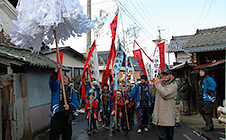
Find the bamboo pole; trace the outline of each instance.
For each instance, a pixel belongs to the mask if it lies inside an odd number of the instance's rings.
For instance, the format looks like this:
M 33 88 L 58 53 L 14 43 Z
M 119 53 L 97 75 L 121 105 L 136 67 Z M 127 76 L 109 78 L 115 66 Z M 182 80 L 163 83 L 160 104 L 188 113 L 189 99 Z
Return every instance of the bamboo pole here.
M 115 93 L 115 129 L 117 129 L 117 109 L 118 111 L 117 106 L 117 98 Z
M 60 69 L 61 81 L 63 93 L 64 100 L 64 104 L 67 105 L 68 105 L 67 102 L 66 97 L 64 84 L 63 80 L 62 69 Z M 58 62 L 61 63 L 60 58 L 59 49 L 57 40 L 56 31 L 54 30 L 53 29 L 55 40 L 57 51 L 58 58 Z
M 126 104 L 124 102 L 125 106 L 125 111 L 126 115 L 127 127 L 129 131 L 130 129 L 128 117 L 127 108 L 126 109 Z M 124 100 L 125 102 L 125 98 L 124 96 Z
M 89 121 L 89 132 L 91 129 L 91 120 L 92 114 L 91 116 L 92 110 L 92 100 L 91 102 L 90 112 Z
M 90 111 L 89 122 L 89 132 L 91 129 L 91 124 L 92 110 L 92 106 L 93 100 L 92 102 L 93 98 L 93 95 L 90 96 L 89 108 L 90 106 L 90 110 L 89 113 Z M 92 97 L 92 101 L 91 99 Z M 91 92 L 91 94 L 92 94 L 92 93 Z

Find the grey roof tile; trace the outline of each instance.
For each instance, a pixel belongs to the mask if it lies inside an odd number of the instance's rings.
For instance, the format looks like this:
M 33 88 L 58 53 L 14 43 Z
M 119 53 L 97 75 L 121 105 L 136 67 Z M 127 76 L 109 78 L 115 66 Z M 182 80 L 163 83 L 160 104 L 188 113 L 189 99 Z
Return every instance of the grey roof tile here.
M 223 45 L 225 50 L 226 38 L 226 26 L 221 26 L 223 27 L 218 27 L 214 28 L 199 30 L 199 29 L 197 30 L 195 35 L 183 46 L 184 49 L 189 50 L 194 50 L 191 48 L 196 48 L 196 51 L 203 51 L 203 49 L 205 50 L 203 47 L 210 46 L 211 46 L 213 51 L 214 50 L 222 49 L 222 45 Z M 202 50 L 197 49 L 200 47 L 202 48 Z M 216 47 L 214 46 L 218 46 L 221 45 L 221 47 Z M 208 47 L 207 48 L 210 50 L 210 48 Z
M 12 58 L 12 57 L 17 60 L 25 62 L 25 63 L 31 65 L 29 66 L 34 66 L 48 68 L 55 68 L 56 64 L 56 62 L 41 54 L 32 53 L 30 50 L 27 50 L 22 48 L 16 47 L 12 47 L 8 46 L 0 45 L 0 55 L 8 56 Z
M 173 36 L 171 40 L 170 39 L 170 43 L 167 50 L 165 51 L 170 52 L 178 52 L 183 50 L 183 47 L 192 37 L 193 36 L 195 35 L 185 35 L 183 36 Z

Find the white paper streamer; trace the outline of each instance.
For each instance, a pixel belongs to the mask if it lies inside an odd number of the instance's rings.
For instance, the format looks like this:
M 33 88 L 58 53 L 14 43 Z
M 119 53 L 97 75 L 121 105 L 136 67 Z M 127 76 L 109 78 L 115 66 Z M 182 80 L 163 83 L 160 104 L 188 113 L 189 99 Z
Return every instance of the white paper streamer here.
M 83 9 L 78 1 L 79 0 L 20 0 L 16 8 L 18 12 L 18 16 L 16 22 L 14 19 L 13 24 L 14 22 L 15 26 L 13 26 L 13 30 L 11 33 L 11 38 L 12 38 L 11 42 L 18 46 L 26 48 L 33 47 L 34 51 L 39 52 L 42 45 L 42 41 L 47 44 L 53 44 L 54 40 L 53 28 L 55 29 L 57 34 L 57 42 L 61 41 L 63 45 L 69 37 L 81 36 L 82 33 L 86 33 L 87 29 L 93 29 L 95 21 L 88 21 L 88 15 L 83 14 Z

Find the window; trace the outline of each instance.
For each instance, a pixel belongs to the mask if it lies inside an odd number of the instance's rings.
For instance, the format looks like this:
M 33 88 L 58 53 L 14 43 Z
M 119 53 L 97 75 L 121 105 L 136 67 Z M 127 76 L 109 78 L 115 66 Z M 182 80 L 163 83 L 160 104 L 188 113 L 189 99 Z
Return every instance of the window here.
M 80 68 L 74 68 L 74 77 L 82 74 L 82 69 Z

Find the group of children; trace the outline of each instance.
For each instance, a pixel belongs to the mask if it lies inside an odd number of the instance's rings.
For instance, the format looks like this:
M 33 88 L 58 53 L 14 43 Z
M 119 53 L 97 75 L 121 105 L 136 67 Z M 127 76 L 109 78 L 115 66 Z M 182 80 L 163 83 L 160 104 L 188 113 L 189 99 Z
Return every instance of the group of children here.
M 131 101 L 130 103 L 126 105 L 125 102 L 132 87 L 130 85 L 127 90 L 126 87 L 120 84 L 118 89 L 114 95 L 110 89 L 109 91 L 109 85 L 105 82 L 102 90 L 99 89 L 97 83 L 93 82 L 91 84 L 91 89 L 89 90 L 88 101 L 87 101 L 85 106 L 86 118 L 88 121 L 88 135 L 90 136 L 99 132 L 97 131 L 98 127 L 98 115 L 101 115 L 103 126 L 101 126 L 107 130 L 111 129 L 110 128 L 110 116 L 113 116 L 112 123 L 112 132 L 119 131 L 122 129 L 125 130 L 129 130 L 132 124 L 133 125 L 135 124 L 134 123 L 135 101 Z

